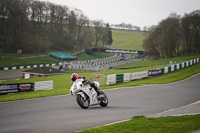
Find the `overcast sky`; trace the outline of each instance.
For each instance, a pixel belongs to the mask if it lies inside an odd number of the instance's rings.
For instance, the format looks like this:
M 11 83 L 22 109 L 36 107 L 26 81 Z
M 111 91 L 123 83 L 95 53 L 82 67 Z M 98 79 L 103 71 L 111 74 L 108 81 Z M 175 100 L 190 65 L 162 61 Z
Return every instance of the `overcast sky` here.
M 170 14 L 170 13 L 174 12 L 182 16 L 185 14 L 183 13 L 189 13 L 195 10 L 200 9 L 200 0 L 41 0 L 44 1 L 49 1 L 53 3 L 61 5 L 65 5 L 69 7 L 76 8 L 82 10 L 85 15 L 91 20 L 102 20 L 106 23 L 115 24 L 119 24 L 123 22 L 127 24 L 129 23 L 133 25 L 139 26 L 142 28 L 145 26 L 149 26 L 156 25 L 163 19 L 167 18 Z

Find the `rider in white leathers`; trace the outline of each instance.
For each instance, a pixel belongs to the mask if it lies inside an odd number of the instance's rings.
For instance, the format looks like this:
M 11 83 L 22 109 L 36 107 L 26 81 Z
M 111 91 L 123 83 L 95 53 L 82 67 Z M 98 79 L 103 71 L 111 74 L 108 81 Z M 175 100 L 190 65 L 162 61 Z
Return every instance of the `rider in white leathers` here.
M 90 84 L 91 87 L 94 88 L 97 93 L 97 98 L 101 98 L 101 96 L 99 88 L 95 85 L 96 84 L 90 81 L 85 77 L 81 76 L 80 75 L 79 77 L 77 73 L 73 73 L 71 76 L 71 80 L 74 82 L 78 79 L 83 79 L 82 83 L 83 81 L 83 84 Z

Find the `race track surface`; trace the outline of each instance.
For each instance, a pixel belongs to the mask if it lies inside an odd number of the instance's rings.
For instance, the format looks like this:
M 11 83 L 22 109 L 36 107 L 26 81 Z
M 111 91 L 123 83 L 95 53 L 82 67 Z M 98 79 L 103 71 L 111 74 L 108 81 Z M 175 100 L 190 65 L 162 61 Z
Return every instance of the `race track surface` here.
M 149 116 L 155 114 L 171 109 L 180 107 L 194 102 L 200 100 L 200 73 L 186 80 L 174 83 L 165 84 L 159 85 L 148 85 L 136 87 L 128 87 L 106 90 L 104 91 L 107 95 L 109 99 L 109 103 L 108 107 L 93 106 L 85 110 L 79 107 L 76 102 L 75 97 L 68 95 L 50 97 L 16 101 L 0 103 L 0 133 L 41 133 L 65 133 L 69 132 L 82 130 L 88 128 L 99 126 L 118 121 L 129 119 L 134 116 L 141 115 Z

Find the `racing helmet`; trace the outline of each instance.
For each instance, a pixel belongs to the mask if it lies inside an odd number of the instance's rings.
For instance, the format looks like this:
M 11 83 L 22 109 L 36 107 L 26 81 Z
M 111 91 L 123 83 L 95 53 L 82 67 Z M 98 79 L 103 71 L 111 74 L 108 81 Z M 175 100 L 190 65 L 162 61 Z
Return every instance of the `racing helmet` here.
M 80 78 L 79 77 L 77 73 L 73 73 L 71 76 L 71 79 L 73 82 L 77 80 L 76 79 Z

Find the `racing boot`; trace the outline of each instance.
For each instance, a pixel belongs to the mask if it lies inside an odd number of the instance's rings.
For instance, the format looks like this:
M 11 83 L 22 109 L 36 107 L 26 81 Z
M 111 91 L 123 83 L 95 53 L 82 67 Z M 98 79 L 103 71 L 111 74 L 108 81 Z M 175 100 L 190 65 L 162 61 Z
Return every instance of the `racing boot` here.
M 90 83 L 91 87 L 93 87 L 97 93 L 97 99 L 101 99 L 104 98 L 104 95 L 101 95 L 99 88 L 94 84 L 96 83 Z

